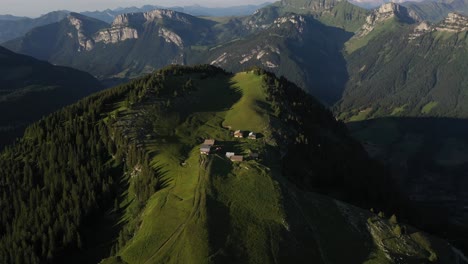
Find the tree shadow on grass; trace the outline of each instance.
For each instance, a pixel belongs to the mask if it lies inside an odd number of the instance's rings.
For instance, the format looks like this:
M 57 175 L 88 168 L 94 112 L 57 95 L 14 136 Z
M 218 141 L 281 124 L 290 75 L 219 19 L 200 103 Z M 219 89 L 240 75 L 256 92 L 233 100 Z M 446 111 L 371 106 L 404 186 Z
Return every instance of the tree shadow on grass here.
M 230 209 L 228 205 L 222 200 L 213 180 L 216 176 L 216 182 L 222 181 L 227 179 L 233 168 L 233 163 L 224 156 L 212 155 L 213 159 L 212 160 L 210 172 L 210 184 L 212 185 L 206 199 L 207 205 L 207 216 L 208 238 L 211 251 L 210 254 L 210 259 L 215 263 L 244 263 L 248 260 L 243 255 L 246 253 L 231 242 L 230 235 L 232 231 Z M 233 144 L 233 148 L 237 148 Z
M 197 85 L 197 90 L 183 97 L 177 99 L 174 104 L 174 109 L 180 114 L 181 120 L 185 120 L 189 115 L 195 112 L 218 112 L 228 110 L 237 102 L 242 98 L 242 93 L 241 89 L 236 87 L 236 83 L 231 80 L 231 75 L 226 76 L 218 76 L 209 80 L 200 81 Z

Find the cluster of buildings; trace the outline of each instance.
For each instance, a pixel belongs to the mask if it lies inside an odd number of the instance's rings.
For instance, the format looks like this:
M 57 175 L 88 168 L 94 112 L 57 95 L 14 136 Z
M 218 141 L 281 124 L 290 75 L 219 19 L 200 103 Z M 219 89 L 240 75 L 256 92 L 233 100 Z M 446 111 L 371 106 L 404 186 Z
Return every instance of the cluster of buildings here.
M 234 133 L 234 137 L 237 138 L 244 138 L 253 139 L 257 139 L 257 134 L 253 132 L 247 131 L 236 130 Z M 249 136 L 245 137 L 246 133 Z
M 200 154 L 203 155 L 209 155 L 213 150 L 214 147 L 216 151 L 221 150 L 221 147 L 215 147 L 216 140 L 212 139 L 205 139 L 204 143 L 200 146 Z M 233 136 L 236 138 L 240 138 L 257 139 L 257 134 L 253 132 L 247 131 L 235 130 Z M 244 161 L 244 156 L 242 155 L 236 154 L 233 152 L 226 152 L 225 156 L 229 159 L 234 162 L 240 162 Z M 254 159 L 258 159 L 260 154 L 256 153 L 250 153 L 249 157 L 248 158 Z M 247 136 L 244 135 L 249 135 Z

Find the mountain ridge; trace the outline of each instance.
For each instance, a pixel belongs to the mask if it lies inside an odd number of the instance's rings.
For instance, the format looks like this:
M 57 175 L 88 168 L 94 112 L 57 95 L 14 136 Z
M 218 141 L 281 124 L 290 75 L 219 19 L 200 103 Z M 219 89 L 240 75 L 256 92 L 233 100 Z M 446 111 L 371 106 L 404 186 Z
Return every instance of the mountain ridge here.
M 165 262 L 172 263 L 201 262 L 225 263 L 230 260 L 236 262 L 288 263 L 314 260 L 320 263 L 356 260 L 356 262 L 397 263 L 401 260 L 453 262 L 459 258 L 447 243 L 392 220 L 329 198 L 300 190 L 289 182 L 295 182 L 304 189 L 309 181 L 331 188 L 344 184 L 357 196 L 365 195 L 355 180 L 362 177 L 376 180 L 374 174 L 366 176 L 362 173 L 370 168 L 358 166 L 368 164 L 365 158 L 361 160 L 362 149 L 349 138 L 343 125 L 336 121 L 328 110 L 292 83 L 259 69 L 230 75 L 217 67 L 203 65 L 194 67 L 172 66 L 115 88 L 91 96 L 30 126 L 25 137 L 0 155 L 0 163 L 6 172 L 1 174 L 0 181 L 10 183 L 0 190 L 2 197 L 7 191 L 14 202 L 28 192 L 26 205 L 37 199 L 37 206 L 29 207 L 32 217 L 25 218 L 13 213 L 20 209 L 13 203 L 0 202 L 3 212 L 0 222 L 7 232 L 0 240 L 0 258 L 8 263 L 13 255 L 18 260 L 24 259 L 86 262 L 104 259 L 104 263 Z M 256 131 L 258 139 L 235 139 L 226 126 Z M 42 236 L 24 237 L 11 232 L 10 226 L 24 230 L 50 229 Z M 207 136 L 218 141 L 209 155 L 200 154 L 200 145 Z M 246 158 L 240 163 L 232 162 L 223 154 L 232 150 Z M 36 215 L 45 213 L 54 216 L 36 221 Z M 67 160 L 61 159 L 59 153 L 75 153 Z M 70 195 L 53 185 L 71 189 Z M 252 153 L 259 153 L 258 158 L 246 159 Z M 34 247 L 35 243 L 45 244 L 45 249 Z M 19 247 L 9 247 L 13 240 Z M 38 197 L 41 189 L 48 191 Z M 23 189 L 11 189 L 22 184 Z M 18 166 L 25 169 L 17 173 Z M 111 237 L 102 235 L 110 231 Z M 15 172 L 24 177 L 14 177 Z
M 1 137 L 0 148 L 13 142 L 15 138 L 21 136 L 27 125 L 56 110 L 103 88 L 99 82 L 90 75 L 84 72 L 65 67 L 54 66 L 46 62 L 39 61 L 34 58 L 14 53 L 4 48 L 0 47 L 0 68 L 3 72 L 0 76 L 0 108 L 3 114 L 0 120 L 0 131 Z

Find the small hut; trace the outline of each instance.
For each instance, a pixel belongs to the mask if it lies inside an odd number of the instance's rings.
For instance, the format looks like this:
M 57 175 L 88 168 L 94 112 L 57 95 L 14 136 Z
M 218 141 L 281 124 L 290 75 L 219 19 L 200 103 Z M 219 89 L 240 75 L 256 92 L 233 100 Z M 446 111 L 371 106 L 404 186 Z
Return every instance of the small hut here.
M 240 130 L 236 130 L 234 133 L 234 137 L 237 138 L 243 138 L 243 131 Z
M 211 147 L 212 146 L 208 145 L 203 144 L 202 146 L 201 144 L 200 150 L 200 154 L 204 155 L 208 155 L 211 151 Z
M 239 155 L 233 155 L 235 156 L 231 156 L 230 159 L 231 161 L 236 162 L 242 162 L 243 160 L 243 156 Z
M 204 143 L 203 144 L 203 145 L 207 145 L 211 146 L 215 145 L 215 140 L 213 139 L 205 139 Z

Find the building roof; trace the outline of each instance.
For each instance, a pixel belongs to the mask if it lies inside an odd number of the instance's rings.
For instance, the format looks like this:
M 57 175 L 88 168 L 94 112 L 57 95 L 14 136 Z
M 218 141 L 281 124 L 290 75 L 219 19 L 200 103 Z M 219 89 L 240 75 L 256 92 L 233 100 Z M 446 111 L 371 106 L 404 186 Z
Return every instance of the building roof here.
M 243 161 L 243 156 L 237 155 L 232 156 L 230 157 L 231 161 L 235 161 L 239 162 Z
M 200 151 L 205 152 L 209 152 L 211 150 L 211 146 L 209 145 L 207 145 L 203 144 L 202 146 L 201 144 Z
M 213 139 L 205 139 L 204 143 L 202 144 L 205 145 L 210 145 L 211 146 L 215 144 L 215 140 Z

